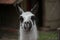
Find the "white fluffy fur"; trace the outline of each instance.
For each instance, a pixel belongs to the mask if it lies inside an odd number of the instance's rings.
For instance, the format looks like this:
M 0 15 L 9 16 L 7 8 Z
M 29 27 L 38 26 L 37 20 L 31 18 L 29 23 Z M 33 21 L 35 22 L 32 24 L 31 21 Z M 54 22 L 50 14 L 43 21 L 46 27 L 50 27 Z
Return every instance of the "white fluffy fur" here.
M 22 15 L 19 16 L 23 16 L 24 19 L 23 23 L 20 23 L 20 31 L 19 29 L 20 35 L 19 40 L 37 40 L 37 30 L 35 20 L 34 22 L 34 26 L 31 19 L 32 18 L 30 17 L 35 15 L 30 12 L 23 12 Z M 24 31 L 23 26 L 24 28 L 24 22 L 26 21 L 31 21 L 32 25 L 32 27 L 30 31 L 28 32 Z

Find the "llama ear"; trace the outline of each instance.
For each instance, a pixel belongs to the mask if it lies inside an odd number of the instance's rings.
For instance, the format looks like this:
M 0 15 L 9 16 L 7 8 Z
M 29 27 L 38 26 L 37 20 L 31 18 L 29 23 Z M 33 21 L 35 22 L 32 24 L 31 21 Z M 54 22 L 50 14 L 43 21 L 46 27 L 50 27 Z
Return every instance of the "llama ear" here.
M 16 0 L 13 5 L 15 6 L 18 13 L 23 13 L 24 12 L 22 8 L 20 7 L 20 3 L 24 0 Z
M 33 8 L 31 10 L 32 13 L 36 14 L 39 7 L 38 2 L 33 6 Z
M 17 5 L 17 8 L 21 14 L 22 13 L 24 12 L 22 8 L 21 7 Z

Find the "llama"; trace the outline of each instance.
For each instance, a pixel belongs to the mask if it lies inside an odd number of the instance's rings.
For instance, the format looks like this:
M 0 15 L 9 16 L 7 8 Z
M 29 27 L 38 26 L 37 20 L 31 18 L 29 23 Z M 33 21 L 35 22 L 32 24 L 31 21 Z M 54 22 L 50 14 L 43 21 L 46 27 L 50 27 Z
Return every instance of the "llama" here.
M 29 11 L 25 12 L 18 6 L 19 11 L 22 13 L 19 18 L 20 20 L 20 25 L 19 36 L 19 40 L 37 40 L 37 31 L 35 19 L 35 15 L 31 12 Z

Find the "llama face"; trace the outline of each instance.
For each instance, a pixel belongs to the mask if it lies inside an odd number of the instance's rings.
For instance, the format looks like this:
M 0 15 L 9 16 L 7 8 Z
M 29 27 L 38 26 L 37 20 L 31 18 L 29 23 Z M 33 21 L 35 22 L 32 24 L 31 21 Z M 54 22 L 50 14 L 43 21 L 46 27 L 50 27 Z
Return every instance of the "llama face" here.
M 34 14 L 33 14 L 30 12 L 23 12 L 20 16 L 20 24 L 22 28 L 26 31 L 30 31 L 32 27 L 34 24 L 35 18 Z

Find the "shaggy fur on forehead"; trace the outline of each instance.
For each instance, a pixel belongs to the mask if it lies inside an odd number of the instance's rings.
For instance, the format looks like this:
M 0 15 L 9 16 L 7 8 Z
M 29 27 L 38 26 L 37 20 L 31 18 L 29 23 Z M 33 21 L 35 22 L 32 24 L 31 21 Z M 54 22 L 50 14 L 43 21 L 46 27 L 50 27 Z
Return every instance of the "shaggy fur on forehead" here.
M 27 17 L 30 16 L 34 16 L 34 14 L 32 14 L 32 13 L 28 11 L 29 12 L 23 12 L 20 16 L 26 17 L 27 15 Z

